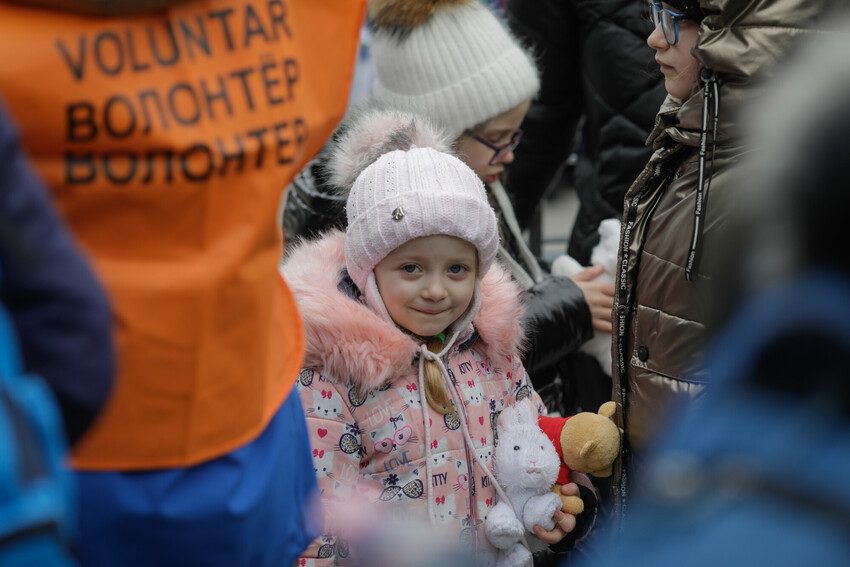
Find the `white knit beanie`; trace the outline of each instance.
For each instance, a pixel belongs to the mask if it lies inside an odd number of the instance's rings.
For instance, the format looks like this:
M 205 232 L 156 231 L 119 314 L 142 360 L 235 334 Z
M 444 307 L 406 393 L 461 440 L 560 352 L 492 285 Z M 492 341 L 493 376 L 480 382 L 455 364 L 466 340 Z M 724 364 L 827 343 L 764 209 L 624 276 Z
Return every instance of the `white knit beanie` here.
M 494 14 L 476 0 L 445 2 L 415 0 L 373 1 L 371 6 L 377 27 L 371 48 L 376 74 L 373 97 L 396 108 L 408 110 L 435 120 L 456 139 L 466 130 L 505 112 L 534 97 L 540 88 L 536 64 Z M 422 23 L 406 21 L 399 26 L 396 21 L 408 17 L 418 4 L 435 5 Z
M 476 246 L 479 263 L 477 273 L 479 279 L 488 271 L 496 256 L 499 242 L 497 218 L 488 201 L 483 184 L 474 171 L 456 157 L 428 146 L 447 147 L 447 141 L 424 119 L 400 111 L 370 110 L 357 116 L 346 126 L 331 153 L 330 166 L 333 182 L 341 186 L 354 177 L 346 203 L 348 225 L 346 230 L 345 261 L 350 276 L 372 306 L 386 316 L 385 309 L 377 291 L 373 269 L 389 253 L 410 240 L 431 235 L 455 236 Z M 372 162 L 368 161 L 383 149 L 394 147 Z

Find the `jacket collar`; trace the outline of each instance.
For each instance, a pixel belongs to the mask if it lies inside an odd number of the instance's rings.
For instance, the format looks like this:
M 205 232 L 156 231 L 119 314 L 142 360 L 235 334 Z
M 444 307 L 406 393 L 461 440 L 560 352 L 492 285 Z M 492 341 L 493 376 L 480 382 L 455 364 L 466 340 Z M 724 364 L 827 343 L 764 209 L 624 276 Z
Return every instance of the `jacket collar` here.
M 411 364 L 417 354 L 418 344 L 412 337 L 390 323 L 352 296 L 353 288 L 340 284 L 345 275 L 344 246 L 344 233 L 333 231 L 318 240 L 304 242 L 291 251 L 281 271 L 294 295 L 304 321 L 305 335 L 305 366 L 316 366 L 338 379 L 349 380 L 369 390 L 377 388 L 396 377 L 411 371 Z M 480 284 L 481 307 L 473 322 L 474 332 L 462 333 L 458 343 L 469 344 L 477 335 L 483 340 L 486 355 L 496 360 L 518 355 L 525 338 L 521 323 L 523 313 L 519 289 L 508 274 L 495 263 Z

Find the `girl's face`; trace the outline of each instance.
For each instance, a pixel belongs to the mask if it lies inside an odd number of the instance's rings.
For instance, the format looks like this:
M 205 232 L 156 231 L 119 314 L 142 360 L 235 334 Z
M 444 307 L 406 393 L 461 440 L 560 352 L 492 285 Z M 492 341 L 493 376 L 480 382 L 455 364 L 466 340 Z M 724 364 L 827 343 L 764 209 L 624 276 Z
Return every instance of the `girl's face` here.
M 670 95 L 685 102 L 698 88 L 699 62 L 691 53 L 697 42 L 699 29 L 698 24 L 691 20 L 679 20 L 679 38 L 676 45 L 670 46 L 666 40 L 660 25 L 656 27 L 647 39 L 647 44 L 656 51 L 655 61 L 660 65 L 661 71 L 665 78 L 665 88 Z M 671 8 L 667 5 L 663 4 L 664 8 Z
M 485 183 L 492 183 L 496 181 L 501 173 L 514 159 L 514 151 L 509 151 L 493 165 L 489 163 L 495 154 L 494 150 L 468 134 L 463 134 L 458 138 L 456 146 L 458 155 Z M 473 129 L 473 134 L 488 141 L 495 146 L 503 146 L 511 141 L 512 137 L 518 130 L 530 106 L 530 101 L 525 101 L 519 105 L 489 120 L 482 125 Z
M 412 240 L 398 247 L 385 257 L 374 269 L 378 289 L 389 314 L 397 325 L 420 337 L 431 337 L 442 332 L 467 312 L 472 299 L 475 287 L 477 266 L 477 251 L 473 245 L 455 237 L 443 235 L 433 235 Z

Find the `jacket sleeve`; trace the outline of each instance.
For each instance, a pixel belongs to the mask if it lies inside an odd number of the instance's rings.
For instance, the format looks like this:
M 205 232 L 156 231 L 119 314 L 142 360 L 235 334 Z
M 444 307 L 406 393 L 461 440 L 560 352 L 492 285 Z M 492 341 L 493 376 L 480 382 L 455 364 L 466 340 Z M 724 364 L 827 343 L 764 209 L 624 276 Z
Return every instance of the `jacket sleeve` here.
M 355 492 L 360 474 L 362 439 L 348 400 L 348 390 L 342 384 L 336 384 L 317 368 L 307 368 L 300 373 L 297 386 L 305 414 L 323 510 L 323 524 L 322 535 L 312 542 L 302 554 L 303 563 L 320 567 L 331 567 L 348 556 L 348 543 L 339 537 L 338 526 L 334 523 L 345 515 L 340 512 L 341 506 L 349 505 Z
M 327 181 L 325 169 L 325 157 L 321 156 L 308 164 L 295 178 L 286 190 L 282 221 L 284 233 L 288 242 L 293 242 L 297 238 L 312 238 L 333 228 L 344 229 L 346 224 L 345 213 L 345 196 L 335 191 Z
M 54 210 L 44 187 L 20 149 L 16 133 L 0 104 L 0 295 L 17 329 L 26 369 L 44 378 L 56 396 L 62 413 L 67 435 L 72 443 L 84 433 L 105 403 L 112 384 L 115 364 L 112 337 L 111 311 L 104 292 L 86 260 L 76 247 L 70 234 Z
M 514 202 L 517 219 L 523 229 L 527 228 L 546 189 L 572 149 L 579 120 L 583 113 L 583 101 L 580 68 L 580 38 L 578 20 L 571 2 L 562 0 L 508 0 L 506 14 L 510 27 L 522 42 L 531 48 L 541 70 L 541 87 L 538 96 L 533 102 L 522 125 L 524 133 L 523 141 L 515 150 L 515 160 L 507 170 L 506 188 Z
M 525 292 L 526 316 L 525 325 L 529 339 L 528 349 L 523 360 L 536 388 L 540 389 L 546 385 L 545 380 L 539 380 L 542 376 L 552 374 L 546 371 L 551 369 L 565 356 L 572 353 L 593 335 L 590 311 L 580 288 L 568 278 L 549 275 L 540 282 Z

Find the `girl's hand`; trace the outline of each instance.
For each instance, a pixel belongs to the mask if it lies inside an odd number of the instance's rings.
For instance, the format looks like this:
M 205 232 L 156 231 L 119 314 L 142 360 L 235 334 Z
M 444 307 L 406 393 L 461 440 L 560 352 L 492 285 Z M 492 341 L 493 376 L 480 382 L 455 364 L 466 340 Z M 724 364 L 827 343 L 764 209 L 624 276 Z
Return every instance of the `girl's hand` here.
M 595 331 L 608 333 L 612 333 L 612 314 L 614 295 L 614 284 L 609 282 L 600 282 L 592 281 L 604 272 L 603 266 L 591 266 L 573 275 L 570 279 L 580 288 L 589 307 L 592 318 L 592 326 Z
M 576 527 L 576 519 L 574 515 L 558 510 L 553 516 L 555 523 L 555 527 L 551 530 L 547 531 L 539 525 L 533 526 L 534 533 L 539 539 L 550 545 L 554 545 L 560 542 L 569 533 Z M 566 496 L 579 496 L 579 491 L 578 486 L 574 483 L 569 483 L 561 486 L 561 493 Z

